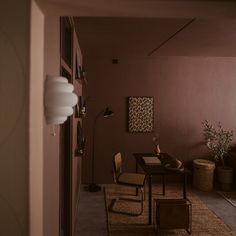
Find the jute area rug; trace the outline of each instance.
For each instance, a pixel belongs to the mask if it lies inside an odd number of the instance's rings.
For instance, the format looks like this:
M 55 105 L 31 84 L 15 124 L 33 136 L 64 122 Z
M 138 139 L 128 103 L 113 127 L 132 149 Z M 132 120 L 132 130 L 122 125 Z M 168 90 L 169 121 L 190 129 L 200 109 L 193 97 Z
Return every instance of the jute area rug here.
M 157 235 L 157 233 L 152 225 L 148 225 L 148 198 L 146 192 L 146 198 L 144 204 L 144 212 L 139 216 L 129 216 L 121 214 L 111 212 L 109 209 L 112 200 L 118 196 L 125 194 L 133 198 L 134 190 L 130 188 L 121 186 L 113 185 L 107 185 L 105 188 L 105 195 L 107 214 L 108 228 L 110 236 L 139 236 L 143 235 L 148 236 Z M 236 235 L 236 233 L 231 231 L 231 229 L 208 208 L 192 191 L 188 189 L 187 196 L 192 204 L 192 236 L 221 236 Z M 140 203 L 121 201 L 115 205 L 115 210 L 120 210 L 124 211 L 135 212 L 140 209 Z M 166 194 L 165 198 L 180 198 L 182 195 L 182 186 L 175 185 L 171 185 L 166 187 Z M 171 235 L 184 236 L 189 234 L 183 229 L 177 229 L 175 230 L 169 230 L 161 231 L 158 235 L 167 236 Z M 153 186 L 153 198 L 164 198 L 161 194 L 160 184 L 159 186 Z M 148 192 L 148 187 L 145 191 Z

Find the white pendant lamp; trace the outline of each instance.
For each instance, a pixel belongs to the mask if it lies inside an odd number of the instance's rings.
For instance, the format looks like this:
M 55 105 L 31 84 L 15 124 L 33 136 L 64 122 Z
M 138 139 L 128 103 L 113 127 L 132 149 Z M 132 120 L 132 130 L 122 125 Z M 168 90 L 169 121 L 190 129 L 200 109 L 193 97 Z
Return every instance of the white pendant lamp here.
M 45 83 L 45 102 L 44 100 L 45 108 L 45 112 L 46 122 L 49 124 L 60 124 L 64 123 L 67 119 L 67 117 L 73 114 L 73 109 L 72 107 L 77 104 L 78 100 L 77 94 L 73 93 L 74 87 L 72 84 L 68 83 L 68 81 L 65 77 L 57 76 L 48 76 Z

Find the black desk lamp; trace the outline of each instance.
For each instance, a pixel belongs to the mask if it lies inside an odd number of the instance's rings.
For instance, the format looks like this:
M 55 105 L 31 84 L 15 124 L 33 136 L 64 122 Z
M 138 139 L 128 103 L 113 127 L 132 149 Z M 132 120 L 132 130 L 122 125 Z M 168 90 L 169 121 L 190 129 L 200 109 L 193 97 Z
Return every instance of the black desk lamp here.
M 103 110 L 96 115 L 93 126 L 93 130 L 92 147 L 92 181 L 89 185 L 88 187 L 88 191 L 93 192 L 97 192 L 101 190 L 101 187 L 97 184 L 94 181 L 94 165 L 95 149 L 95 138 L 96 124 L 98 119 L 102 114 L 104 118 L 106 118 L 112 116 L 114 113 L 108 108 L 106 108 L 105 111 Z

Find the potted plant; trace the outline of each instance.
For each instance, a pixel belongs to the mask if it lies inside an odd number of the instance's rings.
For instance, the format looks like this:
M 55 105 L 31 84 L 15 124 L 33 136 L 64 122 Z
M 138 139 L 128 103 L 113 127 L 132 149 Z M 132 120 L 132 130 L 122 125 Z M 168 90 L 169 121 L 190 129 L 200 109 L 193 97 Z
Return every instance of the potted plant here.
M 233 131 L 228 131 L 223 129 L 221 123 L 218 123 L 217 127 L 215 127 L 211 124 L 210 124 L 208 120 L 206 120 L 202 122 L 203 128 L 203 133 L 206 144 L 206 145 L 212 153 L 215 161 L 217 165 L 217 174 L 218 180 L 223 190 L 229 190 L 233 180 L 233 168 L 230 167 L 226 165 L 225 158 L 227 155 L 231 146 L 233 138 Z

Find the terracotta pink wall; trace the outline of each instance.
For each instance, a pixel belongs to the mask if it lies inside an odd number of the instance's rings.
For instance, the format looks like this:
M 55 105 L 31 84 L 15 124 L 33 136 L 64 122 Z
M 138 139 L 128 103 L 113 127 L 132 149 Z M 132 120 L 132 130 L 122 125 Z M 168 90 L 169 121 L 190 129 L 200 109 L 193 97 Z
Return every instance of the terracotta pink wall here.
M 155 132 L 159 134 L 160 145 L 161 151 L 166 152 L 184 161 L 189 161 L 203 155 L 207 155 L 207 151 L 202 142 L 203 142 L 201 121 L 208 119 L 213 122 L 221 121 L 225 128 L 236 130 L 235 113 L 236 115 L 236 99 L 235 90 L 236 82 L 235 78 L 236 70 L 236 58 L 178 57 L 154 57 L 150 58 L 146 57 L 134 58 L 121 58 L 118 64 L 112 64 L 111 59 L 103 58 L 84 58 L 85 62 L 89 84 L 86 88 L 86 93 L 89 98 L 87 103 L 88 111 L 88 115 L 84 122 L 84 127 L 86 131 L 87 141 L 86 157 L 83 160 L 83 182 L 89 182 L 91 174 L 91 145 L 92 123 L 96 114 L 104 107 L 108 106 L 116 113 L 111 119 L 99 119 L 97 126 L 95 168 L 95 178 L 98 183 L 107 183 L 112 181 L 112 156 L 115 152 L 120 151 L 124 154 L 126 170 L 134 170 L 135 164 L 132 152 L 152 152 L 153 149 L 152 142 L 153 133 L 131 134 L 126 131 L 127 118 L 126 109 L 126 98 L 129 96 L 153 96 L 155 105 L 154 109 L 155 115 Z

